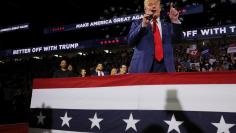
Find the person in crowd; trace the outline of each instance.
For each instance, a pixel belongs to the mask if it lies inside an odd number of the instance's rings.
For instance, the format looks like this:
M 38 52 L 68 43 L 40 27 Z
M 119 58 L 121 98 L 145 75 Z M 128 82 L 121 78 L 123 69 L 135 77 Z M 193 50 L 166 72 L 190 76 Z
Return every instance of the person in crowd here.
M 103 64 L 102 63 L 98 63 L 96 67 L 94 73 L 93 71 L 92 76 L 105 76 L 106 73 L 103 71 Z
M 200 63 L 201 71 L 204 72 L 211 72 L 215 69 L 213 69 L 213 65 L 210 64 L 207 60 L 203 60 L 201 64 Z
M 177 64 L 176 71 L 177 72 L 184 72 L 184 68 L 180 63 L 178 66 Z
M 70 70 L 72 73 L 73 69 L 73 67 L 70 63 L 67 68 L 69 72 Z
M 112 68 L 110 73 L 111 77 L 113 75 L 117 75 L 117 68 Z
M 198 72 L 198 70 L 196 64 L 192 63 L 194 64 L 191 64 L 190 72 Z
M 62 61 L 61 59 L 59 66 L 60 68 L 54 72 L 53 77 L 54 78 L 61 78 L 68 77 L 72 77 L 73 75 L 69 70 L 68 72 L 67 62 L 64 58 Z
M 69 72 L 70 72 L 72 77 L 74 77 L 78 76 L 74 70 L 74 68 L 70 63 L 67 68 Z
M 159 72 L 175 72 L 174 58 L 173 49 L 173 41 L 181 39 L 181 29 L 180 25 L 181 23 L 179 19 L 179 13 L 173 6 L 173 4 L 170 5 L 169 16 L 168 20 L 161 18 L 161 9 L 160 0 L 144 0 L 144 16 L 142 20 L 137 20 L 132 23 L 128 36 L 128 44 L 134 47 L 134 51 L 132 59 L 131 58 L 129 73 L 136 73 Z
M 230 57 L 232 64 L 232 70 L 236 70 L 236 59 L 235 55 L 234 57 L 235 53 L 231 53 L 230 56 Z
M 121 65 L 121 66 L 119 70 L 119 75 L 126 74 L 127 74 L 127 66 L 125 65 Z
M 86 73 L 86 69 L 81 69 L 80 72 L 80 77 L 86 77 L 87 76 Z

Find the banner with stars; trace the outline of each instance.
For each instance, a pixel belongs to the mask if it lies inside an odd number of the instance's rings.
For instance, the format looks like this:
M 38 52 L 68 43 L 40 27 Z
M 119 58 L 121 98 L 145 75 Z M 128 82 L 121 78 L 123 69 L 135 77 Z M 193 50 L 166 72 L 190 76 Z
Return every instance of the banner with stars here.
M 30 133 L 68 133 L 91 132 L 114 133 L 157 133 L 155 132 L 165 133 L 232 133 L 236 132 L 236 107 L 235 105 L 236 97 L 236 72 L 220 72 L 215 73 L 168 73 L 158 74 L 132 74 L 116 76 L 80 78 L 34 79 L 31 104 L 30 129 Z

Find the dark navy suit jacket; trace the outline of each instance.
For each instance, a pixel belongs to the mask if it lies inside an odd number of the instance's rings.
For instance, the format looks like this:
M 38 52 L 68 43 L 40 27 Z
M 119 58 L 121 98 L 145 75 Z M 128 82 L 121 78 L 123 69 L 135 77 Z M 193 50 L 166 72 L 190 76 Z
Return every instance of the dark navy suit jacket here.
M 130 64 L 129 73 L 145 73 L 150 72 L 154 59 L 154 38 L 151 24 L 147 25 L 149 26 L 145 28 L 142 27 L 142 20 L 137 20 L 132 23 L 130 31 L 128 35 L 128 44 L 134 46 L 134 53 Z M 167 72 L 175 72 L 174 60 L 173 49 L 173 41 L 180 38 L 181 35 L 180 24 L 175 24 L 161 20 L 162 32 L 162 41 L 164 57 L 164 62 Z

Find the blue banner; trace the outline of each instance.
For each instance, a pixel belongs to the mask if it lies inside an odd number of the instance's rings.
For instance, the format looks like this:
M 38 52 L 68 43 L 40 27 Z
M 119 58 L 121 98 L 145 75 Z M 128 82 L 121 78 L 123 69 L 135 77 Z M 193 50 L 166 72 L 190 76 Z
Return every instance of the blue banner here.
M 54 52 L 67 51 L 74 50 L 78 50 L 90 48 L 95 48 L 105 46 L 117 45 L 121 45 L 123 44 L 127 45 L 127 42 L 125 37 L 119 37 L 121 38 L 102 40 L 91 40 L 79 42 L 66 43 L 52 44 L 35 47 L 33 47 L 17 49 L 10 50 L 0 51 L 0 57 L 15 56 L 24 55 L 28 55 L 41 53 Z
M 233 25 L 218 26 L 212 27 L 208 27 L 196 29 L 191 30 L 183 31 L 183 39 L 189 40 L 190 39 L 200 39 L 215 38 L 220 37 L 224 35 L 236 35 L 236 24 L 231 24 Z

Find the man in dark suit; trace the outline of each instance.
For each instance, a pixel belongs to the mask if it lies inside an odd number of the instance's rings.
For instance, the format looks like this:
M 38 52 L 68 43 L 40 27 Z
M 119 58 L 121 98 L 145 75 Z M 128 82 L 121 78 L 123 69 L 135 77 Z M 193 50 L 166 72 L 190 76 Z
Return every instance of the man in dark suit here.
M 165 20 L 160 19 L 160 15 L 161 9 L 160 4 L 160 0 L 144 0 L 144 8 L 145 12 L 144 16 L 142 20 L 138 20 L 133 22 L 128 36 L 128 41 L 129 45 L 134 46 L 134 53 L 130 64 L 129 73 L 137 73 L 160 72 L 175 72 L 173 49 L 172 43 L 177 36 L 181 36 L 180 23 L 181 23 L 178 18 L 180 13 L 174 8 L 171 3 L 170 10 L 168 14 L 169 16 L 169 22 Z
M 98 77 L 102 76 L 105 76 L 106 74 L 103 70 L 103 64 L 99 63 L 98 63 L 94 72 L 92 72 L 92 76 L 100 76 Z

